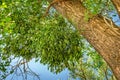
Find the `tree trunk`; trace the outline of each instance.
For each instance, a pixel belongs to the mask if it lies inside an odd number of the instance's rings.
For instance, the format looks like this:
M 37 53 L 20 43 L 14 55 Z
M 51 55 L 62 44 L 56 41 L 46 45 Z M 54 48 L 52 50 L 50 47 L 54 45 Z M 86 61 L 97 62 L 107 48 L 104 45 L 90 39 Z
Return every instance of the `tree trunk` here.
M 93 46 L 104 59 L 108 64 L 112 70 L 117 80 L 120 80 L 120 28 L 115 25 L 110 21 L 109 21 L 104 18 L 99 16 L 95 16 L 88 21 L 87 22 L 84 18 L 86 10 L 82 5 L 80 1 L 81 0 L 64 0 L 61 2 L 57 2 L 59 3 L 54 4 L 54 6 L 59 13 L 60 13 L 75 25 L 78 30 L 79 28 L 80 33 L 86 38 L 91 45 L 93 45 Z M 118 1 L 120 0 L 115 0 Z
M 120 1 L 118 0 L 111 0 L 113 3 L 119 15 L 119 19 L 120 17 Z

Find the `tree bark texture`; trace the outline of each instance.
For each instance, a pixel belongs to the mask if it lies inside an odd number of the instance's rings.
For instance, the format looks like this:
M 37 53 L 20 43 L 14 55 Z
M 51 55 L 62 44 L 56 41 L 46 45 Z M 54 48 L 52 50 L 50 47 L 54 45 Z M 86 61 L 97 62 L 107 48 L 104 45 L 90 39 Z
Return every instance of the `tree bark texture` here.
M 105 18 L 98 16 L 97 15 L 93 17 L 88 21 L 87 21 L 83 18 L 85 18 L 86 9 L 83 7 L 81 2 L 79 1 L 81 0 L 62 0 L 64 1 L 54 4 L 54 6 L 58 12 L 68 19 L 68 20 L 72 22 L 80 32 L 88 41 L 98 52 L 104 59 L 108 64 L 112 70 L 117 80 L 120 80 L 120 28 L 115 25 L 110 21 L 106 20 Z M 120 0 L 115 0 L 118 1 Z M 119 3 L 118 5 L 120 5 Z
M 119 15 L 120 18 L 120 0 L 111 0 L 113 3 Z

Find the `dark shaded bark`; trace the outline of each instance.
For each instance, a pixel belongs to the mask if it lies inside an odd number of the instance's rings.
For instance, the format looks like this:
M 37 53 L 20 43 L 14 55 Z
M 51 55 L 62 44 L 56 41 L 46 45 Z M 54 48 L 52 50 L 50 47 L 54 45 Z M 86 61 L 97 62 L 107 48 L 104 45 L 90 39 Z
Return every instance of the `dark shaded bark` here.
M 54 6 L 59 13 L 60 13 L 75 25 L 78 30 L 79 28 L 80 33 L 86 38 L 91 45 L 93 45 L 93 46 L 104 59 L 108 64 L 111 68 L 117 80 L 120 80 L 120 28 L 115 25 L 110 21 L 109 21 L 104 18 L 99 16 L 95 16 L 88 21 L 87 22 L 84 18 L 86 10 L 82 5 L 80 1 L 81 0 L 63 0 L 62 2 L 54 4 Z

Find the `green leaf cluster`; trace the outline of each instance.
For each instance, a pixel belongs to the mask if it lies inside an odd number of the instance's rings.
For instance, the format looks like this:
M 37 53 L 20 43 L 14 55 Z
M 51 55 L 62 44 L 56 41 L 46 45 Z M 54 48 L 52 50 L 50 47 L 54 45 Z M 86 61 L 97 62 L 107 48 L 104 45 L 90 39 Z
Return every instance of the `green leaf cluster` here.
M 59 13 L 53 13 L 54 18 L 50 16 L 45 18 L 42 17 L 44 11 L 44 7 L 46 4 L 43 5 L 43 3 L 39 4 L 40 3 L 36 0 L 37 1 L 25 1 L 19 0 L 21 1 L 12 1 L 8 3 L 9 2 L 3 2 L 6 4 L 7 8 L 5 7 L 2 13 L 3 13 L 3 18 L 1 14 L 2 19 L 1 24 L 2 24 L 0 28 L 1 32 L 1 45 L 3 46 L 2 54 L 12 55 L 16 57 L 20 57 L 21 56 L 29 61 L 30 60 L 33 58 L 36 58 L 36 60 L 40 60 L 41 63 L 46 64 L 51 68 L 55 68 L 59 66 L 63 66 L 63 69 L 67 66 L 62 64 L 66 64 L 69 60 L 73 60 L 73 57 L 77 59 L 78 59 L 82 56 L 81 49 L 82 45 L 81 41 L 80 41 L 82 37 L 79 35 L 77 30 L 60 15 L 57 14 Z M 5 17 L 5 15 L 8 15 L 8 17 Z M 54 69 L 50 69 L 53 71 L 54 71 Z M 7 23 L 7 27 L 6 25 Z
M 106 11 L 113 10 L 114 8 L 110 0 L 86 0 L 82 2 L 84 3 L 83 4 L 89 11 L 89 12 L 93 14 L 93 15 L 100 14 Z
M 91 77 L 88 72 L 90 72 L 94 69 L 98 69 L 105 64 L 101 57 L 97 55 L 93 48 L 92 49 L 90 45 L 86 44 L 86 42 L 76 29 L 65 19 L 60 15 L 53 9 L 50 11 L 50 15 L 46 17 L 42 17 L 46 9 L 48 4 L 47 1 L 43 0 L 44 1 L 38 0 L 14 0 L 6 1 L 8 0 L 3 0 L 0 5 L 0 53 L 2 60 L 0 66 L 0 71 L 5 72 L 7 71 L 6 67 L 10 65 L 11 60 L 10 62 L 9 60 L 12 56 L 17 57 L 21 57 L 26 60 L 29 61 L 34 58 L 42 63 L 48 65 L 50 70 L 57 73 L 61 71 L 65 68 L 67 68 L 72 71 L 77 70 L 79 71 L 81 69 L 77 66 L 83 66 L 86 71 L 85 73 L 88 73 L 87 75 L 89 75 L 88 77 L 92 79 Z M 104 2 L 103 0 L 100 4 L 96 1 L 92 0 L 87 0 L 83 3 L 87 8 L 95 14 L 99 13 L 101 9 Z M 84 57 L 83 64 L 79 65 L 79 60 L 83 59 Z M 84 58 L 86 57 L 90 59 L 88 59 Z M 89 67 L 91 66 L 92 68 Z

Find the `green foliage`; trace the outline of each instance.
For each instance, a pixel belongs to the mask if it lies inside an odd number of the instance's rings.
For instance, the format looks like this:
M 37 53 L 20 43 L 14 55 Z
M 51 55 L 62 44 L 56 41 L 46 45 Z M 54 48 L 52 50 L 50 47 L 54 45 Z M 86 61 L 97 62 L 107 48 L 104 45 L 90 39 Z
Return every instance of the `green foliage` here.
M 91 78 L 91 76 L 95 76 L 94 73 L 91 75 L 89 75 L 89 72 L 91 72 L 93 68 L 98 69 L 105 64 L 103 60 L 102 60 L 100 56 L 96 55 L 96 53 L 90 45 L 84 43 L 86 43 L 86 42 L 83 38 L 83 37 L 79 35 L 78 31 L 66 20 L 60 15 L 53 10 L 51 11 L 50 16 L 49 16 L 45 18 L 42 17 L 46 9 L 46 5 L 48 4 L 45 0 L 41 1 L 37 0 L 31 1 L 33 0 L 14 0 L 6 1 L 6 0 L 1 2 L 0 7 L 0 54 L 1 54 L 0 58 L 2 58 L 0 66 L 0 71 L 5 72 L 7 71 L 6 67 L 9 66 L 11 61 L 8 59 L 11 55 L 15 57 L 22 57 L 28 61 L 34 58 L 38 61 L 40 60 L 41 63 L 46 64 L 49 66 L 50 70 L 57 73 L 61 71 L 65 68 L 67 68 L 74 72 L 74 70 L 78 70 L 79 72 L 79 67 L 77 66 L 83 66 L 89 78 Z M 94 2 L 96 3 L 91 3 L 90 1 L 86 0 L 85 2 L 85 6 L 91 11 L 95 14 L 101 11 L 98 9 L 104 6 L 102 6 L 104 2 L 105 1 L 100 2 L 102 3 L 100 4 L 95 1 Z M 80 57 L 86 57 L 87 55 L 89 59 L 85 60 L 83 60 L 83 64 L 79 65 L 79 60 L 83 59 Z M 74 68 L 72 68 L 72 65 L 75 65 Z M 96 5 L 91 5 L 94 4 Z M 92 68 L 89 67 L 91 66 Z
M 92 49 L 88 43 L 87 43 L 84 45 L 85 49 L 81 51 L 84 53 L 83 57 L 78 60 L 77 60 L 73 62 L 69 62 L 69 68 L 71 72 L 70 72 L 72 77 L 74 78 L 78 77 L 77 78 L 84 80 L 105 80 L 103 79 L 107 80 L 106 77 L 110 79 L 108 80 L 116 80 L 111 78 L 113 78 L 113 74 L 110 74 L 109 72 L 110 70 L 107 65 L 104 61 L 97 53 L 93 48 Z
M 82 2 L 85 7 L 86 7 L 86 11 L 84 19 L 86 21 L 88 21 L 92 18 L 98 15 L 101 15 L 105 17 L 109 18 L 111 17 L 108 17 L 110 12 L 114 10 L 115 12 L 115 9 L 111 1 L 109 0 L 86 0 Z
M 4 20 L 1 21 L 1 24 L 4 23 L 1 28 L 0 27 L 2 34 L 1 32 L 2 37 L 1 42 L 2 40 L 2 45 L 4 45 L 2 53 L 5 54 L 9 55 L 13 55 L 17 57 L 21 56 L 28 60 L 31 60 L 32 58 L 40 59 L 41 63 L 46 64 L 48 64 L 50 68 L 55 68 L 59 66 L 63 66 L 63 64 L 67 63 L 68 60 L 72 60 L 73 57 L 77 59 L 78 59 L 82 56 L 81 49 L 82 44 L 80 41 L 81 37 L 82 38 L 74 28 L 69 24 L 69 27 L 66 21 L 61 16 L 56 13 L 53 14 L 55 14 L 55 18 L 51 18 L 51 16 L 46 18 L 40 18 L 42 17 L 44 9 L 42 5 L 38 5 L 38 2 L 36 1 L 31 2 L 25 1 L 20 1 L 22 2 L 16 1 L 14 2 L 10 2 L 12 3 L 5 5 L 8 6 L 6 9 L 4 8 L 3 12 L 8 12 L 4 14 L 3 13 Z M 6 18 L 5 15 L 8 14 L 10 15 Z M 6 24 L 10 24 L 7 28 Z M 66 66 L 62 67 L 65 68 L 65 67 Z M 51 69 L 51 70 L 55 71 L 52 69 Z
M 7 76 L 8 74 L 12 74 L 14 72 L 12 71 L 11 69 L 10 71 L 8 66 L 10 66 L 11 60 L 11 58 L 7 55 L 0 54 L 0 80 L 4 80 Z M 1 49 L 0 52 L 1 54 Z
M 39 55 L 41 55 L 40 59 L 41 57 L 41 62 L 46 64 L 47 63 L 48 63 L 50 67 L 54 67 L 55 65 L 55 67 L 59 65 L 62 66 L 62 64 L 67 63 L 68 60 L 72 60 L 73 58 L 73 57 L 77 59 L 79 59 L 81 56 L 81 47 L 82 43 L 80 42 L 81 36 L 79 36 L 76 30 L 72 30 L 74 29 L 70 26 L 70 27 L 66 25 L 66 22 L 65 24 L 64 19 L 60 20 L 59 22 L 55 20 L 56 24 L 54 22 L 55 26 L 53 25 L 52 21 L 55 21 L 53 20 L 51 21 L 52 25 L 53 26 L 48 25 L 50 26 L 45 26 L 47 23 L 43 26 L 45 27 L 41 28 L 44 29 L 41 31 L 47 31 L 39 36 L 40 40 L 39 38 L 40 41 L 38 41 L 39 43 L 38 47 L 41 52 L 41 54 Z M 55 18 L 57 19 L 61 19 L 61 17 L 57 17 L 59 18 Z
M 94 15 L 99 14 L 107 10 L 112 10 L 113 8 L 113 6 L 110 0 L 87 0 L 83 1 L 84 6 L 91 12 L 89 13 L 92 13 Z

